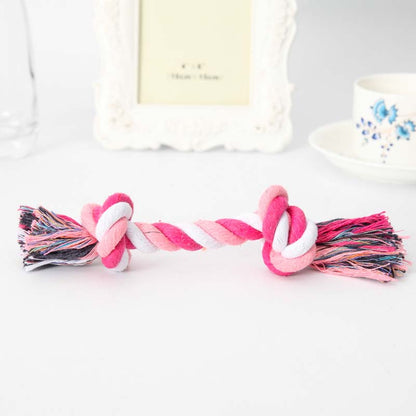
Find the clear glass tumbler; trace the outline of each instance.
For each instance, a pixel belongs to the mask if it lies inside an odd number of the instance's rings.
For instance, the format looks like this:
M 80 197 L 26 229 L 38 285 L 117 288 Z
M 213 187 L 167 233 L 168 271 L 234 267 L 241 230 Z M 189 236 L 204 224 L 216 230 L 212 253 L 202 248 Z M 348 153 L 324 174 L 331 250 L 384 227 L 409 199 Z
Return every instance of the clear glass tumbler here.
M 37 98 L 32 55 L 31 37 L 25 0 L 0 0 L 0 156 L 17 157 L 25 156 L 32 150 L 37 136 L 38 127 Z

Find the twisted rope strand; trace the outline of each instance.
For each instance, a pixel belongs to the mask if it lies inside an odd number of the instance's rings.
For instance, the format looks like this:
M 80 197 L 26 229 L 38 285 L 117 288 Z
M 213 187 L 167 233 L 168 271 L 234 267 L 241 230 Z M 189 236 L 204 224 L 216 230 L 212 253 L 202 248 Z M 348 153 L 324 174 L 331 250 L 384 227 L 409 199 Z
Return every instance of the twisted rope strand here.
M 151 224 L 143 223 L 129 223 L 127 230 L 127 237 L 130 243 L 129 248 L 133 248 L 145 253 L 150 253 L 159 250 L 173 251 L 181 249 L 191 251 L 219 248 L 225 245 L 239 245 L 250 240 L 260 240 L 263 236 L 261 230 L 256 229 L 250 225 L 238 219 L 221 219 L 216 221 L 200 220 L 193 223 L 186 223 L 177 225 L 161 222 Z

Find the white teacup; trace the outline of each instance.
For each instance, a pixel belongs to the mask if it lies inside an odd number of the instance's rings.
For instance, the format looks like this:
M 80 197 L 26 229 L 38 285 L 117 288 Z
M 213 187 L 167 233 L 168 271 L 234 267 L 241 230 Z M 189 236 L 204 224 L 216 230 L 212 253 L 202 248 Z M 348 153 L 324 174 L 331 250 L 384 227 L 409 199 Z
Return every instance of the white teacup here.
M 401 166 L 416 166 L 416 74 L 384 74 L 368 76 L 357 80 L 354 85 L 353 119 L 355 127 L 354 148 L 357 157 L 364 160 L 385 164 Z

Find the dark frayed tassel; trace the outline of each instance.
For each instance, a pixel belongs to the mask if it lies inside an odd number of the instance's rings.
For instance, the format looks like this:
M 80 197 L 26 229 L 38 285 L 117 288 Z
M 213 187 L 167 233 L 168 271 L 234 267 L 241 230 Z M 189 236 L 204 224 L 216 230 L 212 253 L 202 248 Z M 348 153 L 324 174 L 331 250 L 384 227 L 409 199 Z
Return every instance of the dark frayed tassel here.
M 78 223 L 74 220 L 66 216 L 54 214 L 42 207 L 36 208 L 21 206 L 19 211 L 20 215 L 19 226 L 21 230 L 18 237 L 18 241 L 22 251 L 24 268 L 29 271 L 43 266 L 52 265 L 78 265 L 82 266 L 91 262 L 97 257 L 95 250 L 97 240 L 92 236 Z
M 402 238 L 395 233 L 385 213 L 381 213 L 366 217 L 355 219 L 337 219 L 324 222 L 318 224 L 317 250 L 315 259 L 311 266 L 321 272 L 373 279 L 380 281 L 387 282 L 403 275 L 406 271 L 408 263 L 405 259 L 405 252 L 402 242 Z

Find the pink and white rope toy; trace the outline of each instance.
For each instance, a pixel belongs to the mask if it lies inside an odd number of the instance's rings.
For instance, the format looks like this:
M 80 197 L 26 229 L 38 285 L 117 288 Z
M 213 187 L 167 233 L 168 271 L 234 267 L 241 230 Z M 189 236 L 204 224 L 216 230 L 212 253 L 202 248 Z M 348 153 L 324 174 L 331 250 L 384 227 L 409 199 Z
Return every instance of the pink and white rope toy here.
M 69 217 L 55 214 L 43 208 L 20 207 L 20 226 L 19 243 L 23 253 L 25 269 L 31 270 L 48 265 L 85 265 L 100 257 L 104 266 L 115 271 L 124 271 L 130 262 L 130 249 L 136 249 L 144 253 L 150 253 L 160 250 L 173 251 L 181 249 L 192 251 L 216 248 L 226 245 L 239 245 L 249 240 L 263 240 L 263 261 L 273 273 L 283 276 L 288 276 L 310 266 L 322 272 L 368 278 L 388 282 L 405 273 L 407 264 L 401 238 L 393 231 L 387 217 L 382 213 L 352 220 L 336 219 L 316 224 L 308 219 L 300 208 L 289 205 L 287 192 L 280 186 L 272 186 L 262 195 L 257 212 L 213 221 L 204 220 L 176 225 L 162 222 L 150 223 L 132 222 L 133 202 L 127 195 L 120 193 L 110 196 L 103 205 L 89 204 L 82 209 L 82 225 Z

